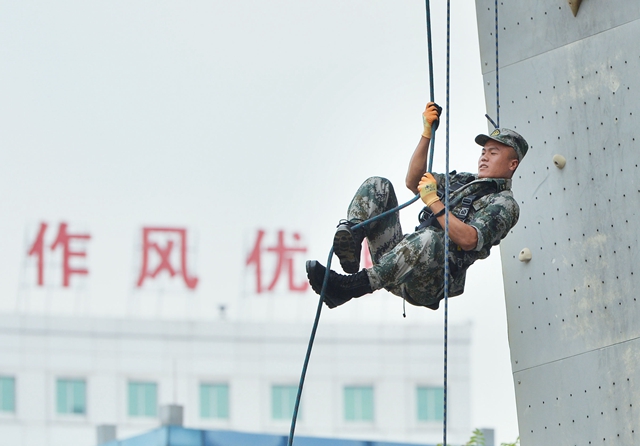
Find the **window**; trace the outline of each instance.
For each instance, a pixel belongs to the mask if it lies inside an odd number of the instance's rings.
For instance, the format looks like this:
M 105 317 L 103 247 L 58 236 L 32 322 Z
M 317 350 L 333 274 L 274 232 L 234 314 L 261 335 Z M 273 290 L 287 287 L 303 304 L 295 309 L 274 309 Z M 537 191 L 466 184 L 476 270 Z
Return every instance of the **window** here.
M 298 389 L 297 386 L 285 385 L 274 385 L 272 388 L 272 419 L 277 420 L 287 420 L 292 418 Z M 299 412 L 297 417 L 301 418 L 301 413 Z
M 15 378 L 6 376 L 0 376 L 0 412 L 15 412 Z
M 128 415 L 134 417 L 153 417 L 157 416 L 157 384 L 152 382 L 128 382 Z
M 344 415 L 345 421 L 365 421 L 369 422 L 374 420 L 374 391 L 372 386 L 348 386 L 344 388 Z
M 444 389 L 440 387 L 423 387 L 419 386 L 417 389 L 417 417 L 418 421 L 435 422 L 441 422 L 444 418 L 443 413 Z
M 203 384 L 200 385 L 200 414 L 201 418 L 218 419 L 229 419 L 229 386 L 226 384 Z
M 86 414 L 86 381 L 81 379 L 58 379 L 56 385 L 56 393 L 57 397 L 56 408 L 58 414 Z

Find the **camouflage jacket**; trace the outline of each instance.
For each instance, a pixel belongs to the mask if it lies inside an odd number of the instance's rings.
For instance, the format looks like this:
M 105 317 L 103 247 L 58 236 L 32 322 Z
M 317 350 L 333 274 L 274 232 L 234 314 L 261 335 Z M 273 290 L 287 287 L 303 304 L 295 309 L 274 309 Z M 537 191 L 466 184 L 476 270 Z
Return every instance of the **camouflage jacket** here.
M 449 296 L 455 296 L 463 294 L 467 268 L 477 260 L 487 258 L 490 254 L 491 247 L 499 244 L 517 222 L 519 217 L 519 207 L 513 196 L 511 189 L 511 179 L 496 179 L 488 178 L 478 179 L 476 174 L 466 173 L 458 173 L 450 176 L 450 185 L 457 182 L 465 185 L 450 194 L 449 206 L 455 216 L 462 207 L 462 198 L 472 195 L 481 195 L 486 192 L 486 187 L 495 187 L 495 192 L 476 198 L 469 210 L 469 214 L 464 222 L 477 229 L 478 241 L 474 250 L 464 251 L 452 242 L 450 243 L 449 262 L 451 266 L 452 280 L 449 291 Z M 444 174 L 433 173 L 438 184 L 438 188 L 444 191 L 446 178 Z

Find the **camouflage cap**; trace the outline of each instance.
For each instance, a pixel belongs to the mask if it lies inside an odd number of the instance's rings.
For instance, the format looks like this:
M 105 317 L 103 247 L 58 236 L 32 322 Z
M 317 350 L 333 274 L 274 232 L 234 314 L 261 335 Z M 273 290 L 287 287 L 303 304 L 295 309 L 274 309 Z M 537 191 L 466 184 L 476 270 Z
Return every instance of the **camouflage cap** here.
M 515 149 L 519 161 L 521 161 L 528 151 L 528 145 L 525 139 L 518 133 L 512 130 L 504 128 L 495 129 L 490 135 L 479 134 L 475 139 L 475 142 L 481 146 L 484 146 L 488 140 L 493 140 L 509 146 Z

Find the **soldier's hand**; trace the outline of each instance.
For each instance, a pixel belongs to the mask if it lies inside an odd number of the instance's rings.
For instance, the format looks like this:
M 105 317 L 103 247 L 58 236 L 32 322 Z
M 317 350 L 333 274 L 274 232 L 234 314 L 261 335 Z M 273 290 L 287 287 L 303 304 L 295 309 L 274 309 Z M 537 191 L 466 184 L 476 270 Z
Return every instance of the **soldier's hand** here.
M 424 130 L 422 135 L 426 138 L 431 138 L 432 134 L 432 128 L 433 130 L 437 129 L 440 115 L 442 110 L 442 108 L 433 102 L 429 102 L 426 107 L 422 115 L 423 117 L 423 122 Z
M 437 183 L 435 179 L 431 173 L 425 173 L 420 181 L 418 185 L 418 189 L 420 193 L 420 196 L 425 205 L 430 207 L 433 204 L 439 200 L 437 193 Z

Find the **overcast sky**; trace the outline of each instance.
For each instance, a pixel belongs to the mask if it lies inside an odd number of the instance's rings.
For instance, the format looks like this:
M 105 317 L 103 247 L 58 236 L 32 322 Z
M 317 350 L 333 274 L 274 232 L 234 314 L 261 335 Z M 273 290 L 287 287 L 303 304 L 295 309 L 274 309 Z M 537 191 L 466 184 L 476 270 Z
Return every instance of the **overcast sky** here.
M 287 292 L 285 272 L 271 295 L 255 295 L 255 271 L 244 264 L 260 229 L 265 230 L 265 246 L 274 246 L 278 230 L 284 231 L 287 245 L 307 248 L 294 256 L 294 283 L 304 283 L 304 259 L 326 260 L 335 227 L 360 182 L 370 175 L 386 176 L 394 183 L 401 203 L 413 196 L 403 185 L 406 166 L 421 133 L 421 114 L 429 94 L 424 2 L 379 0 L 157 1 L 119 1 L 0 2 L 0 185 L 2 192 L 0 230 L 0 311 L 59 314 L 172 318 L 215 318 L 224 304 L 227 317 L 242 320 L 312 321 L 316 303 L 315 294 Z M 472 373 L 474 426 L 497 428 L 497 441 L 515 441 L 517 425 L 509 356 L 499 251 L 494 248 L 491 257 L 470 269 L 465 294 L 450 301 L 450 323 L 473 323 Z M 452 170 L 475 171 L 479 151 L 472 138 L 487 129 L 474 6 L 469 2 L 452 10 L 450 137 Z M 136 288 L 142 266 L 142 227 L 186 228 L 188 272 L 199 281 L 192 292 L 168 276 Z M 410 307 L 404 321 L 401 300 L 382 291 L 323 314 L 323 322 L 442 324 L 443 312 Z M 432 2 L 436 101 L 445 107 L 446 19 L 443 2 Z M 70 250 L 86 254 L 74 257 L 70 266 L 89 272 L 71 274 L 69 288 L 63 287 L 61 246 L 51 250 L 64 222 L 68 223 L 67 235 L 90 235 L 91 239 L 72 239 Z M 44 286 L 37 286 L 38 255 L 28 255 L 43 222 L 48 224 L 43 241 Z M 444 171 L 445 134 L 443 122 L 436 141 L 435 171 Z M 405 232 L 415 227 L 419 203 L 401 212 Z M 265 259 L 266 282 L 273 266 Z M 170 259 L 178 263 L 177 248 Z

